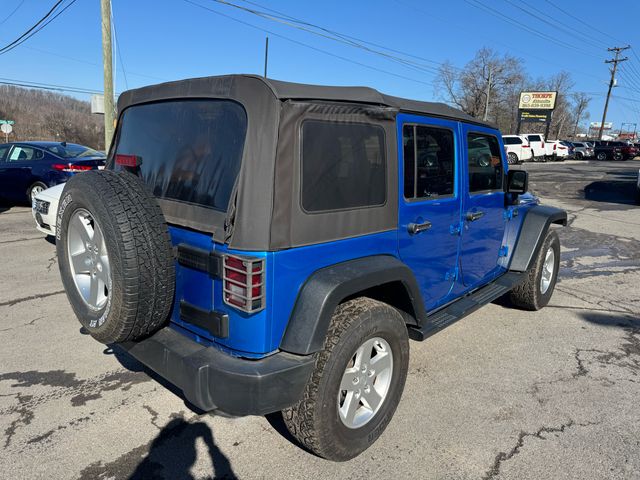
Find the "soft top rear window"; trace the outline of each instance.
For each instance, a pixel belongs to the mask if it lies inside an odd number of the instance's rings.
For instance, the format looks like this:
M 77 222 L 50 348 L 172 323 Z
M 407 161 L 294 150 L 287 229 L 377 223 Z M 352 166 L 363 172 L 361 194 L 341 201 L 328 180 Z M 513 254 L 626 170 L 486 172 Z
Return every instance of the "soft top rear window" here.
M 233 188 L 240 169 L 247 126 L 246 112 L 240 104 L 230 100 L 198 99 L 166 101 L 131 106 L 124 111 L 121 117 L 116 141 L 115 154 L 136 155 L 142 159 L 140 175 L 156 197 L 174 200 L 226 212 Z

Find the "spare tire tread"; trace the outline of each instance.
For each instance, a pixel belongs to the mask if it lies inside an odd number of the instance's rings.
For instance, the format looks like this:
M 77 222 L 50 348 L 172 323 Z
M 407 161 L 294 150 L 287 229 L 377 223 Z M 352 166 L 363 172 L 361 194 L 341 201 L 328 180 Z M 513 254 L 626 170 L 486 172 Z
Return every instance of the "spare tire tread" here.
M 91 329 L 88 324 L 95 316 L 76 300 L 77 294 L 73 280 L 65 270 L 62 259 L 66 254 L 63 247 L 59 246 L 60 267 L 67 294 L 77 316 L 95 339 L 104 343 L 116 343 L 139 339 L 154 332 L 168 319 L 173 303 L 175 283 L 175 267 L 168 229 L 159 206 L 140 179 L 129 173 L 105 170 L 88 172 L 72 177 L 67 183 L 62 199 L 69 188 L 73 197 L 82 199 L 80 206 L 88 202 L 93 205 L 93 214 L 102 227 L 110 260 L 112 283 L 111 296 L 111 307 L 103 327 Z M 96 205 L 96 196 L 101 200 L 102 205 Z

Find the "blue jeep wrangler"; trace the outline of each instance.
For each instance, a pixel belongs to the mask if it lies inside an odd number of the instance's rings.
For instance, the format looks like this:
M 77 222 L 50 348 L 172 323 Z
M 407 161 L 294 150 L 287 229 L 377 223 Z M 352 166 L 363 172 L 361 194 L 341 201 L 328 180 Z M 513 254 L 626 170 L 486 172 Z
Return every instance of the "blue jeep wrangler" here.
M 360 454 L 382 434 L 400 401 L 408 369 L 409 339 L 422 340 L 506 293 L 515 305 L 533 311 L 547 305 L 557 278 L 560 250 L 558 237 L 550 224 L 566 224 L 566 212 L 540 204 L 527 191 L 527 172 L 508 169 L 500 131 L 445 104 L 419 102 L 385 95 L 371 88 L 314 86 L 275 81 L 243 74 L 178 81 L 124 92 L 118 100 L 118 125 L 105 170 L 75 176 L 67 182 L 58 207 L 57 249 L 61 274 L 71 306 L 84 326 L 98 342 L 121 344 L 129 353 L 183 391 L 187 400 L 201 409 L 235 415 L 261 415 L 281 410 L 288 429 L 305 447 L 325 458 L 342 461 Z

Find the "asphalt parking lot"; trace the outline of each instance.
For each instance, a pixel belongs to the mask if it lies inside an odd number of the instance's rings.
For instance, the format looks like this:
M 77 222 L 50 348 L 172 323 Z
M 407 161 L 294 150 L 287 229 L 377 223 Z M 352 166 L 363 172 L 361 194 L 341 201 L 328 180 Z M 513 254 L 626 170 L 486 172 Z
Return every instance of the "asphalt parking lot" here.
M 538 312 L 523 312 L 498 303 L 484 308 L 424 342 L 411 344 L 410 372 L 401 405 L 385 433 L 376 444 L 357 459 L 338 465 L 307 454 L 290 440 L 278 416 L 229 419 L 192 411 L 176 392 L 169 391 L 126 354 L 100 344 L 82 334 L 61 286 L 54 245 L 35 229 L 28 207 L 0 208 L 0 477 L 17 479 L 226 478 L 358 478 L 513 479 L 568 478 L 595 479 L 640 478 L 640 206 L 635 205 L 634 181 L 640 162 L 574 162 L 529 164 L 532 190 L 547 203 L 567 209 L 571 225 L 561 230 L 562 256 L 560 280 L 550 306 Z

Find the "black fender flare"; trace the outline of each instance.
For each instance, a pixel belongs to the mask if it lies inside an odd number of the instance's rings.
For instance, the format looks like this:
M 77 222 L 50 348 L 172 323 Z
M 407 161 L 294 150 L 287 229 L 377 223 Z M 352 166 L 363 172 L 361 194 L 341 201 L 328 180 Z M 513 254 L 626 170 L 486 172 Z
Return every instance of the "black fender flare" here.
M 307 355 L 319 351 L 323 348 L 325 338 L 333 313 L 338 305 L 346 298 L 354 296 L 363 291 L 386 284 L 400 282 L 405 289 L 414 311 L 415 322 L 420 323 L 426 316 L 423 300 L 415 277 L 407 265 L 391 255 L 374 255 L 336 264 L 318 270 L 309 277 L 300 290 L 280 345 L 280 350 L 301 355 Z
M 558 208 L 544 205 L 535 205 L 528 210 L 523 220 L 514 250 L 510 260 L 509 271 L 525 272 L 530 268 L 543 243 L 551 224 L 567 225 L 567 215 L 566 211 Z

